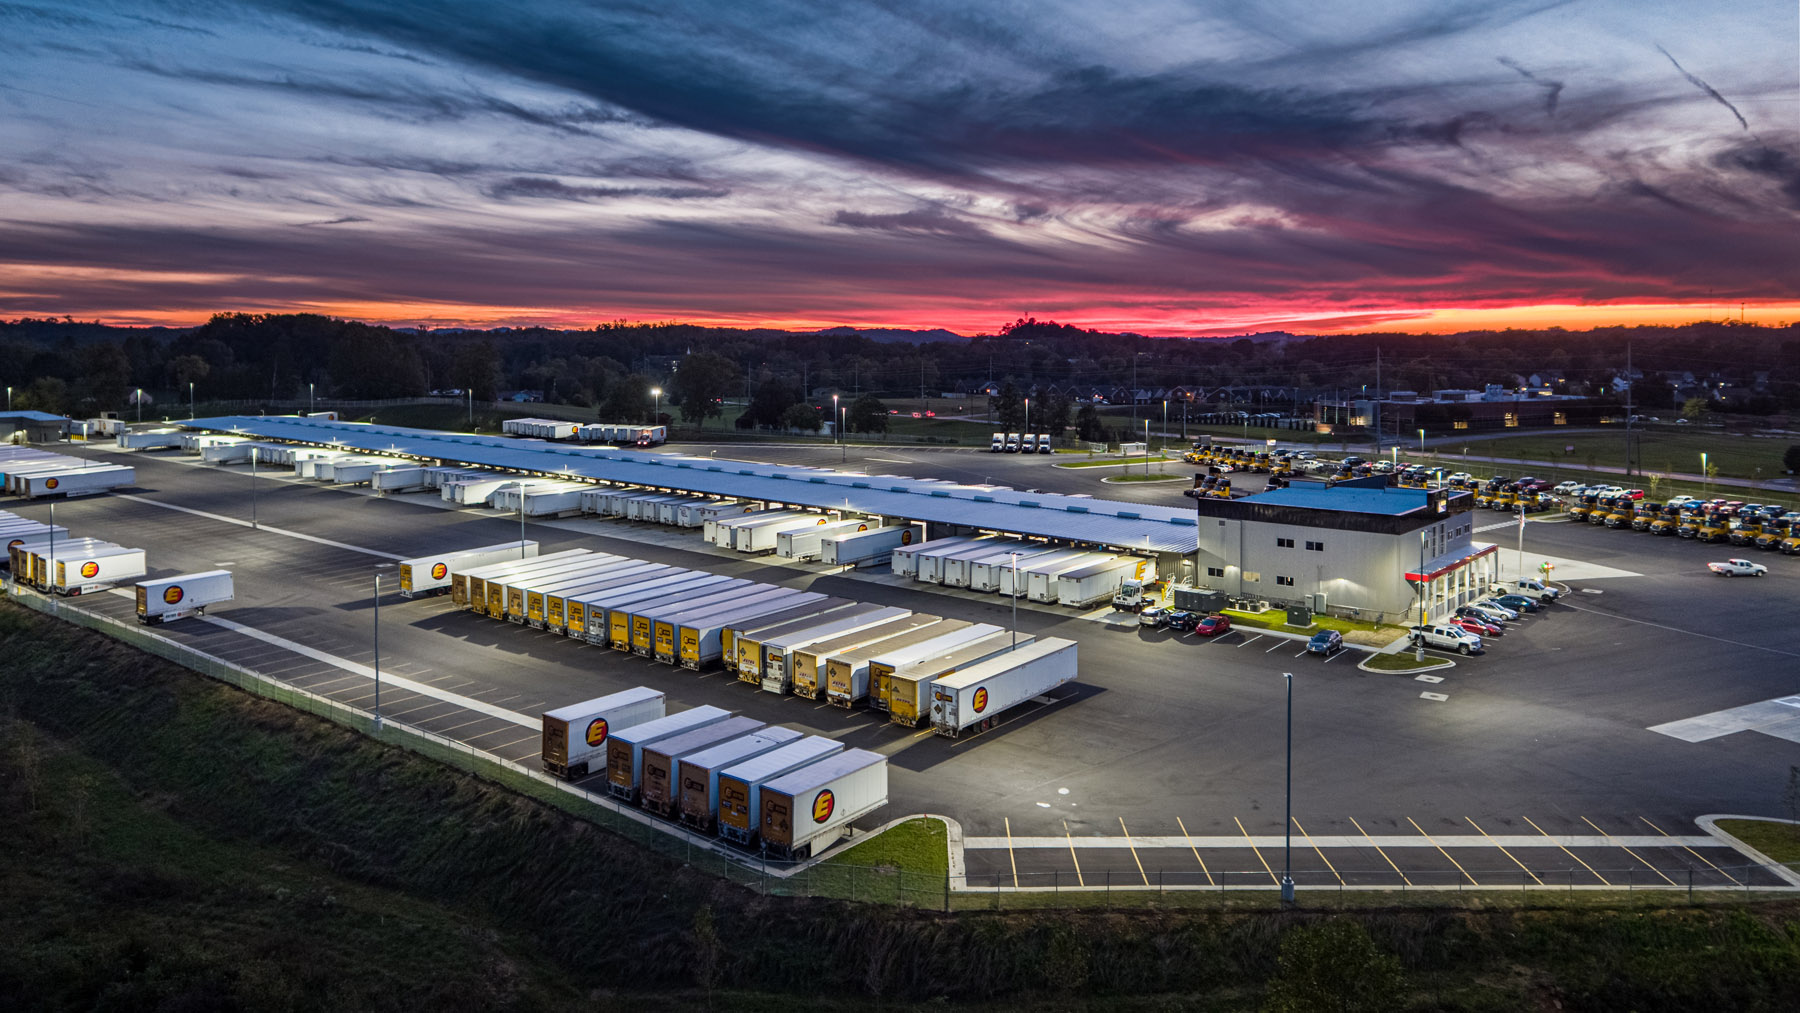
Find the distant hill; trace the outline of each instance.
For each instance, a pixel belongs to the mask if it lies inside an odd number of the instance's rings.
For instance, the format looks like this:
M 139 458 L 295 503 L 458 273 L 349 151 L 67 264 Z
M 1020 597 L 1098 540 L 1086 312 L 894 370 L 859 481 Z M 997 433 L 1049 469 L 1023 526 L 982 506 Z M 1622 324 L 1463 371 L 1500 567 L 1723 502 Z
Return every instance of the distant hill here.
M 901 343 L 922 344 L 936 342 L 956 342 L 969 341 L 969 337 L 944 329 L 914 330 L 891 328 L 858 328 L 841 326 L 821 330 L 815 333 L 827 336 L 860 336 L 879 343 Z

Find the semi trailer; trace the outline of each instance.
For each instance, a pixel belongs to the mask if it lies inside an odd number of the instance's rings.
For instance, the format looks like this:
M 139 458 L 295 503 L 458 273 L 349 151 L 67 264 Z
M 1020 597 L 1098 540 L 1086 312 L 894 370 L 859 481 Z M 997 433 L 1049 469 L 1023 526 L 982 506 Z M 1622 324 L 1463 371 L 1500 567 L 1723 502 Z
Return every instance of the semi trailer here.
M 725 721 L 731 717 L 731 712 L 715 706 L 704 705 L 625 729 L 612 731 L 607 740 L 607 786 L 610 794 L 633 803 L 637 801 L 641 781 L 643 753 L 645 748 L 694 730 Z
M 214 570 L 139 582 L 135 588 L 136 610 L 139 621 L 147 625 L 158 624 L 205 613 L 207 606 L 233 600 L 233 580 L 230 571 Z
M 539 543 L 532 539 L 446 552 L 402 561 L 398 566 L 401 594 L 406 597 L 448 593 L 452 582 L 451 573 L 511 560 L 522 560 L 539 556 Z
M 764 691 L 785 695 L 793 688 L 797 652 L 822 644 L 835 642 L 843 637 L 896 624 L 913 616 L 911 611 L 902 607 L 886 606 L 872 609 L 855 616 L 832 620 L 779 636 L 772 636 L 762 643 L 762 670 L 759 682 Z M 740 681 L 746 671 L 740 667 Z
M 895 637 L 915 629 L 941 621 L 941 617 L 916 613 L 880 625 L 838 637 L 792 652 L 792 693 L 807 699 L 818 699 L 822 694 L 826 660 L 834 655 Z
M 906 524 L 894 527 L 874 528 L 864 531 L 828 535 L 821 540 L 820 562 L 828 565 L 845 566 L 878 565 L 889 562 L 894 551 L 922 542 L 924 538 L 924 526 L 916 524 Z
M 906 650 L 944 635 L 968 628 L 973 625 L 965 621 L 944 619 L 937 622 L 927 624 L 880 642 L 870 644 L 824 659 L 824 695 L 828 703 L 841 708 L 850 709 L 867 700 L 870 693 L 871 675 L 870 666 L 874 658 Z
M 750 846 L 756 842 L 759 832 L 762 786 L 770 781 L 806 767 L 843 751 L 845 744 L 816 734 L 731 766 L 718 773 L 717 829 L 721 837 L 735 844 Z
M 805 858 L 835 842 L 846 833 L 851 823 L 887 803 L 888 781 L 887 757 L 865 750 L 851 748 L 764 783 L 760 791 L 761 813 L 760 828 L 763 845 L 770 854 L 782 858 Z
M 663 692 L 645 687 L 629 689 L 543 713 L 541 758 L 544 769 L 555 776 L 573 780 L 605 767 L 607 742 L 612 733 L 663 718 L 665 714 L 666 697 Z
M 888 710 L 890 722 L 908 728 L 916 728 L 931 716 L 931 688 L 935 680 L 1034 642 L 1032 635 L 1015 635 L 1009 632 L 999 632 L 964 644 L 948 653 L 919 661 L 896 670 L 888 676 Z
M 1077 677 L 1077 645 L 1072 641 L 1050 636 L 935 680 L 931 687 L 931 721 L 935 734 L 955 738 L 971 728 L 981 732 L 994 726 L 1005 712 Z
M 968 642 L 984 639 L 1002 631 L 997 625 L 959 622 L 956 626 L 941 625 L 935 628 L 936 636 L 911 646 L 884 653 L 871 657 L 868 670 L 869 703 L 872 709 L 883 712 L 890 710 L 891 678 L 894 672 L 920 661 L 945 654 Z
M 648 811 L 665 816 L 674 816 L 679 806 L 680 785 L 677 777 L 679 761 L 684 757 L 764 729 L 767 725 L 758 719 L 739 716 L 691 730 L 644 746 L 642 750 L 642 769 L 639 788 L 639 804 Z
M 678 793 L 677 815 L 682 823 L 711 834 L 716 828 L 719 803 L 719 777 L 723 770 L 800 741 L 804 734 L 794 730 L 780 727 L 768 728 L 680 757 L 677 773 Z

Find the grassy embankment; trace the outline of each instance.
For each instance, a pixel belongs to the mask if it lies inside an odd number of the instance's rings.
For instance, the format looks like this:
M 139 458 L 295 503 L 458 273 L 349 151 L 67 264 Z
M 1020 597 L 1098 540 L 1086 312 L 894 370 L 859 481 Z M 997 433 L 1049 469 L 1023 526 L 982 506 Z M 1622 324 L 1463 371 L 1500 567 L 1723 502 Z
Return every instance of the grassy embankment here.
M 0 1004 L 11 1009 L 686 1009 L 851 1010 L 879 1002 L 893 1009 L 1257 1009 L 1273 984 L 1341 991 L 1372 962 L 1393 966 L 1372 1008 L 1404 1010 L 1781 1008 L 1800 992 L 1800 902 L 1680 904 L 1680 895 L 1639 894 L 1635 911 L 1594 895 L 1560 910 L 1533 898 L 1485 900 L 1470 910 L 1384 908 L 1328 916 L 1309 898 L 1310 910 L 966 912 L 955 916 L 761 895 L 697 873 L 548 806 L 10 605 L 0 605 L 0 807 Z M 885 868 L 928 876 L 943 866 L 940 825 L 912 823 L 848 856 L 868 884 Z

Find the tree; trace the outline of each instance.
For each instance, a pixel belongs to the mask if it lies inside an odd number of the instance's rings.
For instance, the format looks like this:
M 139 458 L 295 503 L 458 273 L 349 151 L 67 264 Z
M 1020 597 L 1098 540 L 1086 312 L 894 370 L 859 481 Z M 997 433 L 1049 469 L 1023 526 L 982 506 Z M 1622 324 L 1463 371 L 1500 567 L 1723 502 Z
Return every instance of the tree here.
M 889 427 L 888 411 L 884 403 L 872 394 L 866 394 L 857 398 L 850 407 L 847 417 L 847 428 L 853 432 L 886 433 Z
M 1076 425 L 1078 438 L 1084 441 L 1097 442 L 1105 442 L 1107 435 L 1106 429 L 1095 406 L 1090 402 L 1084 402 L 1076 415 Z
M 197 383 L 205 379 L 211 372 L 211 367 L 205 358 L 194 354 L 177 355 L 169 361 L 165 371 L 169 384 L 178 390 L 185 391 L 189 383 Z
M 131 362 L 120 344 L 108 342 L 87 347 L 79 357 L 81 371 L 80 384 L 85 399 L 92 402 L 95 410 L 115 410 L 124 406 L 127 394 L 131 391 Z
M 649 392 L 652 385 L 649 377 L 638 373 L 631 373 L 616 378 L 610 383 L 596 416 L 602 421 L 618 424 L 631 422 L 648 417 L 653 408 L 653 400 Z
M 784 428 L 818 432 L 821 428 L 821 420 L 817 411 L 813 406 L 804 402 L 798 402 L 788 407 L 783 414 L 782 423 Z
M 773 428 L 782 427 L 784 415 L 788 407 L 805 398 L 798 384 L 787 378 L 771 377 L 764 380 L 754 388 L 748 407 L 739 420 L 740 427 L 764 426 Z
M 1360 923 L 1345 917 L 1292 929 L 1283 936 L 1279 948 L 1278 969 L 1267 990 L 1263 1007 L 1266 1013 L 1346 1013 L 1386 1011 L 1402 1007 L 1405 983 L 1398 958 L 1378 948 Z
M 705 351 L 687 354 L 679 363 L 670 393 L 671 400 L 679 404 L 683 420 L 703 425 L 706 418 L 723 416 L 722 399 L 738 384 L 739 372 L 735 361 L 720 355 Z
M 991 406 L 995 417 L 1002 429 L 1008 432 L 1021 431 L 1025 426 L 1025 413 L 1022 396 L 1014 384 L 1009 381 L 1003 385 L 998 395 L 991 400 Z
M 1800 444 L 1788 446 L 1783 457 L 1783 465 L 1788 474 L 1800 473 Z
M 1708 400 L 1700 397 L 1691 397 L 1684 401 L 1681 411 L 1682 417 L 1691 421 L 1698 421 L 1708 408 Z
M 35 410 L 58 415 L 65 413 L 68 398 L 66 382 L 59 377 L 40 377 L 16 395 L 15 408 L 21 410 Z
M 478 341 L 465 342 L 457 350 L 451 369 L 451 387 L 472 392 L 473 399 L 491 401 L 496 399 L 501 368 L 499 356 L 491 339 L 484 338 Z

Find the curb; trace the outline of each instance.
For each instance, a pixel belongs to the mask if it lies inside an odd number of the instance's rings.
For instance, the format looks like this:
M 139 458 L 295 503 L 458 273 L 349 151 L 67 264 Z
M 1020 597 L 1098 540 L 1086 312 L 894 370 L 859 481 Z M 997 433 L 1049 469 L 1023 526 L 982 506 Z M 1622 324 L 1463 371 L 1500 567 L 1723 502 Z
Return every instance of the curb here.
M 1382 654 L 1392 653 L 1397 654 L 1401 652 L 1381 652 L 1372 656 L 1356 666 L 1360 670 L 1381 675 L 1402 675 L 1409 676 L 1457 667 L 1454 660 L 1445 660 L 1437 664 L 1423 667 L 1401 670 L 1389 670 L 1372 668 L 1368 667 L 1368 661 Z
M 1144 478 L 1128 478 L 1124 476 L 1103 477 L 1101 481 L 1105 484 L 1157 484 L 1173 482 L 1184 482 L 1189 480 L 1179 476 L 1168 476 Z
M 1128 461 L 1101 463 L 1058 464 L 1053 461 L 1051 466 L 1058 469 L 1074 471 L 1097 470 L 1120 467 L 1134 467 L 1145 463 L 1140 461 Z M 1178 457 L 1165 457 L 1157 459 L 1152 459 L 1149 463 L 1155 464 L 1182 463 Z
M 1724 814 L 1707 814 L 1696 818 L 1695 823 L 1708 833 L 1718 838 L 1748 858 L 1763 866 L 1793 886 L 1800 887 L 1800 872 L 1773 859 L 1717 826 L 1717 820 L 1738 819 L 1749 821 L 1797 825 L 1798 821 L 1777 818 Z

